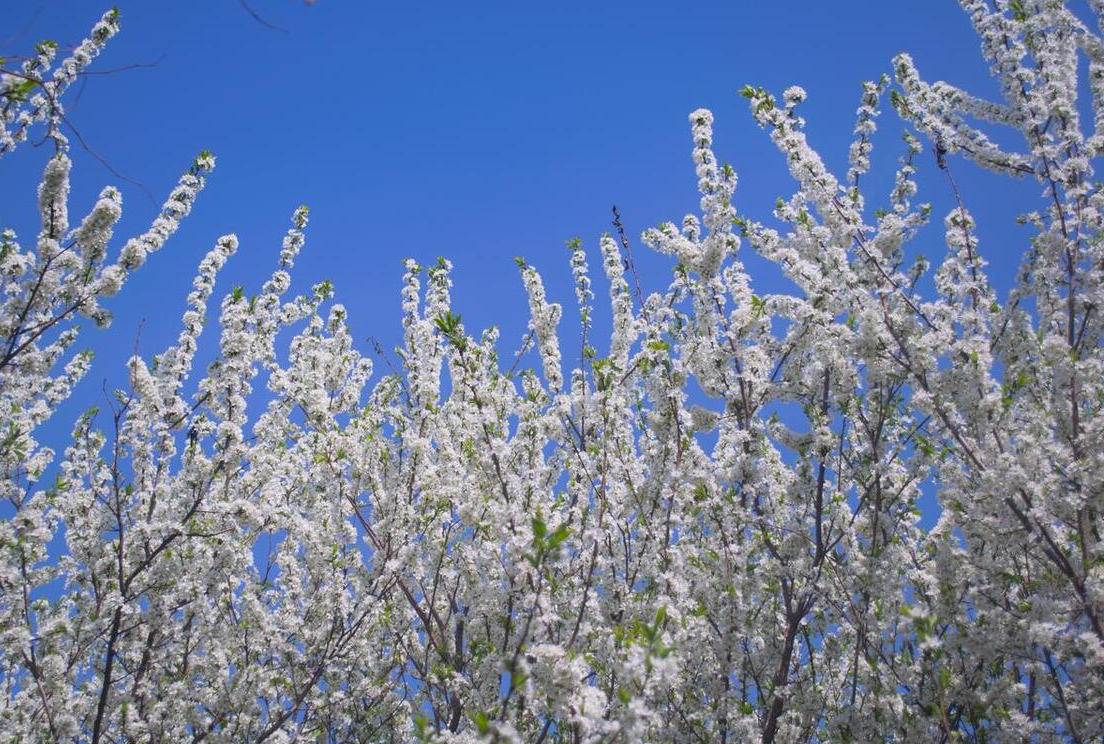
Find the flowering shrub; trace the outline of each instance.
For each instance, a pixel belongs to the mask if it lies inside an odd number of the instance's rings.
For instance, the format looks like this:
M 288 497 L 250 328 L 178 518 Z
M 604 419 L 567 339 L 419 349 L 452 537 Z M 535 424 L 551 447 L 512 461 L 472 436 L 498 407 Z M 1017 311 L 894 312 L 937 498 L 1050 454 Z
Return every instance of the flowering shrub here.
M 540 370 L 504 371 L 494 328 L 473 336 L 450 306 L 450 263 L 405 266 L 400 364 L 368 388 L 373 364 L 356 349 L 328 283 L 291 298 L 289 272 L 303 244 L 308 210 L 296 210 L 272 276 L 254 297 L 236 289 L 220 301 L 218 359 L 198 375 L 192 363 L 217 274 L 237 245 L 226 235 L 201 262 L 177 341 L 156 358 L 130 360 L 130 390 L 80 418 L 60 459 L 32 437 L 88 367 L 86 355 L 70 355 L 83 315 L 103 326 L 110 317 L 100 304 L 175 231 L 215 162 L 206 152 L 193 163 L 150 230 L 106 259 L 121 197 L 109 187 L 77 228 L 67 222 L 68 169 L 59 96 L 119 26 L 113 12 L 50 74 L 57 48 L 48 44 L 1 80 L 0 154 L 15 147 L 41 122 L 56 146 L 38 192 L 44 227 L 30 250 L 3 233 L 0 310 L 0 487 L 12 515 L 0 523 L 0 738 L 9 741 L 655 742 L 1092 741 L 1104 736 L 1104 254 L 1101 247 L 1104 195 L 1091 166 L 1104 147 L 1104 39 L 1062 3 L 964 0 L 1004 94 L 997 104 L 922 78 L 906 54 L 894 60 L 894 76 L 863 85 L 849 172 L 839 180 L 807 144 L 798 110 L 805 92 L 744 88 L 753 115 L 782 153 L 799 188 L 774 211 L 781 231 L 737 214 L 735 172 L 715 159 L 709 111 L 689 115 L 702 212 L 644 232 L 644 243 L 676 260 L 669 288 L 646 297 L 628 281 L 622 247 L 608 234 L 597 245 L 610 286 L 608 343 L 590 338 L 595 299 L 583 243 L 570 244 L 583 350 L 581 365 L 565 373 L 559 330 L 563 309 L 547 297 L 538 271 L 519 260 Z M 867 169 L 881 100 L 887 95 L 899 115 L 932 143 L 940 163 L 954 152 L 991 169 L 1039 181 L 1043 200 L 1014 290 L 1002 301 L 989 283 L 971 215 L 961 204 L 943 218 L 947 249 L 938 267 L 906 262 L 903 247 L 930 218 L 912 179 L 921 140 L 911 136 L 886 208 L 869 217 L 858 181 Z M 740 257 L 745 244 L 779 266 L 794 291 L 758 295 Z M 925 482 L 938 493 L 939 522 L 922 530 L 918 502 Z M 1077 105 L 1079 65 L 1086 59 L 1094 120 L 1084 125 Z M 1021 133 L 1022 150 L 1005 151 L 985 131 L 996 124 Z M 263 411 L 251 418 L 246 400 L 263 386 Z M 931 297 L 917 287 L 925 274 L 935 277 Z M 1090 0 L 1095 20 L 1104 19 L 1104 1 Z

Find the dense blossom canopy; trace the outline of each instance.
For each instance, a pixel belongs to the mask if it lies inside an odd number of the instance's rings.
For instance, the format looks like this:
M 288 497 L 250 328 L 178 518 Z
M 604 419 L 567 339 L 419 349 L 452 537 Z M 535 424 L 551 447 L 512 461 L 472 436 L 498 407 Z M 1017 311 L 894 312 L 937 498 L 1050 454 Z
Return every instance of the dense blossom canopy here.
M 74 351 L 85 317 L 102 326 L 111 320 L 102 304 L 175 232 L 216 163 L 208 152 L 194 160 L 149 230 L 109 254 L 122 196 L 109 186 L 79 225 L 68 219 L 69 164 L 60 97 L 120 26 L 113 11 L 68 55 L 47 42 L 0 79 L 0 155 L 13 151 L 38 126 L 54 146 L 38 190 L 43 228 L 28 242 L 5 230 L 0 247 L 0 499 L 0 740 L 104 742 L 641 742 L 1099 741 L 1104 734 L 1104 191 L 1091 163 L 1104 151 L 1104 36 L 1063 3 L 963 0 L 1001 87 L 1000 102 L 985 101 L 943 82 L 927 83 L 906 54 L 893 61 L 894 76 L 863 84 L 848 172 L 838 179 L 807 144 L 799 109 L 805 91 L 744 88 L 753 115 L 784 156 L 798 189 L 775 208 L 776 228 L 737 212 L 735 172 L 714 157 L 710 111 L 689 115 L 701 213 L 645 231 L 642 241 L 675 261 L 668 289 L 644 296 L 621 233 L 601 237 L 596 248 L 609 286 L 608 309 L 598 310 L 583 242 L 569 243 L 581 350 L 563 350 L 563 308 L 547 296 L 539 272 L 518 259 L 530 311 L 531 370 L 501 363 L 495 329 L 473 336 L 450 305 L 450 262 L 405 265 L 403 347 L 371 387 L 373 363 L 356 348 L 328 283 L 293 298 L 289 273 L 304 243 L 307 208 L 296 210 L 272 275 L 256 295 L 237 289 L 209 309 L 217 273 L 238 247 L 234 236 L 221 237 L 200 264 L 177 341 L 156 357 L 130 359 L 130 388 L 79 418 L 59 455 L 34 436 L 88 368 L 88 354 Z M 942 218 L 947 249 L 936 264 L 906 261 L 904 246 L 932 216 L 916 199 L 913 162 L 927 140 L 942 168 L 952 154 L 1040 185 L 1040 210 L 1022 218 L 1034 231 L 1011 294 L 1001 298 L 988 281 L 973 217 L 961 203 Z M 890 195 L 872 212 L 861 186 L 884 98 L 912 128 Z M 759 295 L 740 257 L 749 248 L 780 267 L 793 291 Z M 206 370 L 194 369 L 198 338 L 210 317 L 219 321 L 219 354 Z M 922 530 L 918 503 L 926 483 L 938 495 L 939 521 Z M 1018 151 L 996 144 L 995 126 L 1023 135 Z M 591 337 L 597 312 L 612 320 L 608 341 Z M 1093 23 L 1104 23 L 1104 0 L 1089 0 Z

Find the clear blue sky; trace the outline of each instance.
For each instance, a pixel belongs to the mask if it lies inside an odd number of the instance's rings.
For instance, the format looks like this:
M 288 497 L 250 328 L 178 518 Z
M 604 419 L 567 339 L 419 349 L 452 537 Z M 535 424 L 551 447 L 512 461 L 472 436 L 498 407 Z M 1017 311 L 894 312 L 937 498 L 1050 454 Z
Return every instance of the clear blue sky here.
M 861 82 L 888 71 L 893 54 L 908 49 L 927 79 L 945 79 L 991 97 L 996 92 L 966 16 L 952 0 L 774 1 L 486 3 L 403 2 L 251 0 L 256 11 L 288 32 L 268 31 L 233 0 L 120 0 L 122 31 L 95 65 L 96 71 L 155 61 L 155 67 L 90 78 L 69 97 L 69 115 L 92 148 L 161 201 L 196 152 L 207 147 L 218 155 L 218 167 L 183 229 L 139 273 L 111 305 L 117 316 L 113 329 L 84 340 L 99 352 L 91 373 L 61 416 L 65 430 L 78 411 L 99 400 L 101 384 L 123 385 L 123 364 L 139 337 L 143 355 L 159 353 L 175 336 L 195 266 L 220 234 L 236 231 L 243 244 L 222 275 L 220 294 L 238 283 L 255 292 L 274 266 L 291 211 L 302 202 L 313 209 L 307 245 L 295 273 L 297 288 L 332 278 L 358 338 L 375 335 L 390 349 L 400 336 L 400 260 L 407 255 L 426 263 L 443 254 L 455 263 L 455 304 L 471 333 L 493 323 L 502 327 L 504 359 L 517 348 L 526 327 L 526 302 L 512 257 L 521 254 L 543 272 L 551 296 L 567 306 L 565 324 L 575 324 L 564 240 L 577 235 L 592 249 L 592 268 L 600 274 L 596 245 L 616 202 L 633 240 L 647 227 L 697 209 L 687 114 L 702 105 L 715 111 L 717 156 L 739 172 L 738 212 L 767 220 L 776 197 L 793 190 L 782 160 L 735 90 L 747 82 L 779 92 L 792 83 L 807 88 L 808 137 L 842 175 Z M 103 10 L 91 0 L 0 0 L 0 53 L 26 51 L 41 38 L 76 43 Z M 1007 181 L 951 160 L 998 276 L 1007 277 L 1028 243 L 1011 225 L 1012 212 L 993 193 Z M 46 153 L 26 146 L 0 163 L 0 224 L 17 228 L 25 241 L 34 240 L 35 190 Z M 141 189 L 119 180 L 74 144 L 73 220 L 80 219 L 103 184 L 116 183 L 124 192 L 123 238 L 143 230 L 156 209 Z M 877 141 L 868 207 L 878 208 L 902 148 L 896 124 Z M 922 156 L 921 199 L 934 202 L 937 225 L 950 206 L 949 193 L 929 155 Z M 636 242 L 646 292 L 666 286 L 668 259 L 652 257 Z M 919 249 L 930 257 L 942 254 L 942 230 L 927 232 Z M 209 353 L 216 344 L 209 332 L 202 342 Z M 1034 183 L 1015 193 L 1035 194 Z

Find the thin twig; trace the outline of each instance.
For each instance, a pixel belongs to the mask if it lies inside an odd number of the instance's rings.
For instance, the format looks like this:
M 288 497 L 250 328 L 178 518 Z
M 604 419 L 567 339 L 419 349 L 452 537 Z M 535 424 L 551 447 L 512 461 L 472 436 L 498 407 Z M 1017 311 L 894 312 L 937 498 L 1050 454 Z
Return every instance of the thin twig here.
M 514 362 L 513 364 L 507 373 L 507 378 L 512 377 L 525 353 L 529 350 L 534 335 L 534 331 L 530 330 L 527 335 L 520 350 L 516 353 Z
M 613 222 L 614 227 L 617 229 L 620 242 L 626 254 L 626 263 L 633 277 L 637 298 L 640 304 L 642 313 L 647 321 L 649 320 L 643 297 L 641 285 L 632 256 L 631 248 L 622 224 L 618 208 L 614 204 L 612 211 L 614 217 Z
M 250 5 L 246 0 L 238 0 L 240 6 L 244 9 L 259 23 L 263 26 L 271 30 L 283 33 L 289 33 L 286 29 L 282 28 L 271 23 L 262 18 Z
M 156 67 L 161 62 L 165 59 L 166 55 L 163 52 L 162 55 L 152 62 L 140 63 L 133 63 L 117 67 L 104 70 L 83 70 L 77 73 L 77 77 L 84 77 L 108 75 L 135 69 L 144 69 Z
M 117 178 L 137 187 L 144 193 L 154 207 L 157 207 L 157 202 L 153 195 L 142 183 L 119 172 L 108 160 L 92 149 L 78 129 L 72 123 L 65 114 L 59 110 L 58 112 L 63 122 L 76 137 L 79 143 L 84 150 L 103 165 L 109 172 Z
M 0 50 L 16 43 L 29 32 L 35 22 L 44 10 L 48 3 L 43 0 L 32 13 L 30 17 L 18 31 L 8 37 L 0 41 Z

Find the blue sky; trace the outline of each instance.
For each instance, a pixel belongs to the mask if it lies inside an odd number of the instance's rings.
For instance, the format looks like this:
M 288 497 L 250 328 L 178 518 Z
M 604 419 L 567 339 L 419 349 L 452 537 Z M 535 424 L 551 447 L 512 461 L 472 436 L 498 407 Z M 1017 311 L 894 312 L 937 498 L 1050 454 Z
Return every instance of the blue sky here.
M 156 62 L 156 66 L 89 78 L 69 96 L 69 114 L 89 146 L 160 201 L 200 148 L 215 151 L 219 165 L 181 231 L 138 273 L 113 304 L 114 327 L 84 340 L 98 352 L 92 371 L 60 416 L 65 430 L 78 412 L 99 400 L 101 384 L 123 385 L 123 363 L 137 345 L 147 358 L 174 339 L 195 266 L 221 233 L 237 232 L 242 246 L 222 274 L 218 296 L 238 283 L 254 292 L 274 267 L 291 212 L 303 202 L 313 210 L 306 247 L 295 271 L 297 288 L 332 278 L 359 340 L 375 335 L 389 349 L 399 340 L 401 259 L 410 255 L 424 264 L 444 255 L 454 261 L 454 303 L 470 332 L 499 324 L 506 359 L 525 333 L 527 306 L 513 257 L 521 255 L 543 272 L 551 298 L 567 305 L 565 325 L 575 325 L 565 239 L 583 237 L 598 274 L 597 237 L 609 228 L 610 206 L 617 203 L 633 240 L 646 292 L 667 286 L 669 259 L 650 256 L 636 239 L 644 228 L 697 209 L 687 114 L 700 106 L 714 110 L 716 151 L 739 172 L 738 212 L 766 220 L 776 199 L 793 191 L 783 161 L 736 92 L 746 82 L 779 92 L 792 83 L 805 87 L 809 140 L 842 176 L 861 82 L 889 71 L 892 55 L 909 50 L 926 79 L 945 79 L 987 96 L 996 95 L 967 17 L 952 0 L 851 0 L 847 2 L 696 2 L 423 3 L 320 0 L 311 8 L 293 0 L 252 0 L 253 9 L 287 33 L 265 29 L 234 0 L 121 0 L 122 31 L 92 69 Z M 1033 182 L 1007 192 L 1007 181 L 952 158 L 956 178 L 979 223 L 983 246 L 1004 289 L 1029 237 L 1013 226 L 1014 203 L 1037 193 Z M 0 0 L 0 54 L 27 50 L 41 38 L 77 43 L 103 10 L 90 0 Z M 0 223 L 33 240 L 35 189 L 47 152 L 27 146 L 0 162 Z M 119 180 L 75 144 L 72 219 L 80 219 L 104 184 L 117 184 L 124 192 L 123 238 L 143 230 L 157 209 L 142 189 Z M 877 141 L 868 207 L 877 208 L 901 151 L 900 130 L 887 103 L 885 132 Z M 937 225 L 950 206 L 950 193 L 930 155 L 921 156 L 921 200 L 934 201 Z M 940 228 L 922 235 L 919 249 L 932 258 L 943 253 Z M 763 268 L 761 290 L 771 291 L 772 274 Z M 202 340 L 209 353 L 217 345 L 210 332 Z

